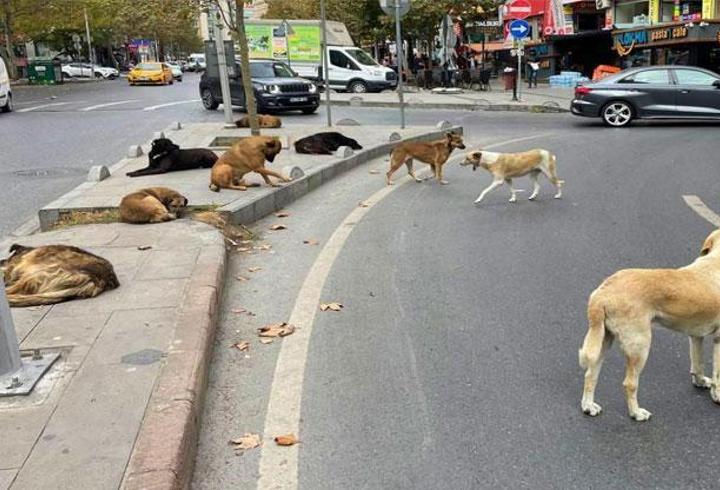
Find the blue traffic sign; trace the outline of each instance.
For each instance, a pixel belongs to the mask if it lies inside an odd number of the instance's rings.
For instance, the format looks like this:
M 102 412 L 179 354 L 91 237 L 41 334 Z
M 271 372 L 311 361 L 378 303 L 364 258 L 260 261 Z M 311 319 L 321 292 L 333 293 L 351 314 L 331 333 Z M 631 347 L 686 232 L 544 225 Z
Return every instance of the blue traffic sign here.
M 513 38 L 518 39 L 522 39 L 528 36 L 530 32 L 530 27 L 529 23 L 523 20 L 515 20 L 509 25 L 509 30 Z

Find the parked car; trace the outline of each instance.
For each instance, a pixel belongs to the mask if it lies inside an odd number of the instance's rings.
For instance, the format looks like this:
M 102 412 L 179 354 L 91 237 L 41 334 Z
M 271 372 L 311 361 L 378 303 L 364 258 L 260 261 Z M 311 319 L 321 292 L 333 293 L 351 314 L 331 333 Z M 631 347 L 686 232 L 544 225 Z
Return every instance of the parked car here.
M 92 65 L 87 63 L 73 63 L 65 64 L 61 66 L 63 77 L 70 78 L 88 78 L 92 77 L 108 79 L 113 79 L 119 77 L 118 69 L 96 65 Z
M 183 81 L 183 72 L 180 65 L 176 63 L 168 62 L 167 61 L 167 65 L 170 67 L 174 80 L 181 82 Z
M 571 112 L 577 116 L 600 117 L 607 126 L 622 127 L 628 125 L 633 119 L 720 119 L 720 75 L 703 68 L 673 65 L 675 66 L 658 66 L 629 69 L 596 82 L 578 86 L 575 90 L 575 98 L 571 104 Z
M 0 57 L 0 112 L 11 112 L 13 109 L 12 93 L 10 83 L 9 74 L 3 58 Z
M 317 86 L 311 81 L 298 77 L 296 73 L 284 63 L 270 60 L 250 60 L 251 76 L 258 112 L 262 113 L 266 112 L 298 110 L 306 114 L 314 113 L 317 109 L 319 104 L 319 96 Z M 203 106 L 209 110 L 216 110 L 222 99 L 219 77 L 204 72 L 201 78 L 199 88 Z M 245 107 L 245 97 L 241 77 L 237 75 L 230 78 L 230 88 L 232 105 Z M 240 68 L 238 64 L 235 71 L 240 75 Z
M 172 72 L 170 68 L 166 63 L 156 62 L 143 62 L 135 66 L 128 74 L 128 81 L 129 85 L 148 84 L 158 84 L 160 85 L 173 84 L 174 80 Z

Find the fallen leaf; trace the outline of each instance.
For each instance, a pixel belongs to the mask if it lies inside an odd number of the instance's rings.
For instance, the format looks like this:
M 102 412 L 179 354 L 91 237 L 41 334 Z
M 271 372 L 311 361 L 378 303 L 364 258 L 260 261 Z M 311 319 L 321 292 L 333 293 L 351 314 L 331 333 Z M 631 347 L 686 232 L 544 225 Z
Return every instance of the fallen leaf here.
M 235 439 L 229 440 L 230 444 L 234 446 L 234 450 L 241 451 L 257 448 L 261 445 L 260 435 L 256 434 L 247 433 L 241 437 Z
M 250 344 L 248 341 L 242 341 L 231 345 L 231 347 L 233 347 L 243 352 L 249 350 Z
M 234 246 L 238 246 L 238 243 L 234 240 L 228 237 L 225 237 L 225 238 L 230 244 Z
M 361 207 L 366 208 L 370 206 L 371 205 L 363 201 L 362 201 L 358 204 L 360 208 Z
M 273 247 L 269 244 L 263 244 L 252 248 L 255 250 L 258 250 L 265 251 L 269 250 Z
M 295 332 L 295 326 L 287 324 L 285 321 L 281 323 L 273 324 L 266 325 L 258 329 L 258 335 L 261 337 L 282 337 L 290 335 Z
M 281 224 L 274 224 L 269 227 L 270 230 L 275 231 L 284 230 L 288 228 L 285 225 Z
M 273 343 L 273 340 L 270 338 L 261 338 L 260 341 L 263 344 L 268 344 Z
M 276 217 L 281 218 L 285 218 L 290 216 L 290 213 L 286 212 L 278 212 L 274 213 Z
M 251 240 L 241 240 L 239 243 L 243 245 L 246 245 L 251 244 L 254 242 Z
M 252 273 L 261 271 L 262 269 L 262 267 L 250 267 L 252 268 L 248 268 L 248 271 Z
M 137 247 L 138 250 L 143 251 L 152 249 L 152 246 L 150 245 L 142 245 Z
M 304 244 L 313 245 L 318 245 L 319 243 L 319 241 L 314 239 L 307 239 L 303 241 Z
M 245 253 L 253 251 L 252 250 L 252 248 L 244 247 L 240 247 L 236 249 L 239 252 Z
M 373 169 L 368 172 L 371 174 L 379 174 L 380 172 L 380 171 L 376 169 Z
M 242 282 L 246 282 L 250 279 L 244 276 L 238 276 L 237 275 L 236 280 Z
M 248 310 L 245 308 L 240 308 L 236 309 L 231 309 L 232 313 L 239 314 L 245 314 L 248 316 L 257 316 L 252 311 Z
M 339 311 L 345 306 L 341 304 L 336 302 L 331 302 L 333 303 L 325 303 L 320 305 L 321 312 L 322 311 Z
M 288 434 L 286 435 L 278 436 L 273 439 L 279 446 L 292 446 L 300 442 L 294 434 Z

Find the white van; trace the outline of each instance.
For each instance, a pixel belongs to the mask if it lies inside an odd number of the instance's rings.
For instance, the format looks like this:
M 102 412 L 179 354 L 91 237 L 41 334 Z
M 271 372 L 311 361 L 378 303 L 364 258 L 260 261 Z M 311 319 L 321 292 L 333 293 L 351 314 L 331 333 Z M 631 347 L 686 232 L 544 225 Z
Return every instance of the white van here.
M 206 68 L 206 58 L 204 53 L 192 53 L 188 57 L 187 69 L 191 71 L 204 71 Z
M 357 47 L 342 47 L 328 46 L 328 63 L 329 83 L 332 89 L 345 90 L 356 93 L 377 92 L 387 89 L 394 89 L 398 83 L 397 75 L 395 71 L 379 64 L 365 51 Z
M 9 75 L 6 64 L 1 56 L 0 59 L 0 112 L 11 112 L 13 109 L 12 95 L 11 91 Z

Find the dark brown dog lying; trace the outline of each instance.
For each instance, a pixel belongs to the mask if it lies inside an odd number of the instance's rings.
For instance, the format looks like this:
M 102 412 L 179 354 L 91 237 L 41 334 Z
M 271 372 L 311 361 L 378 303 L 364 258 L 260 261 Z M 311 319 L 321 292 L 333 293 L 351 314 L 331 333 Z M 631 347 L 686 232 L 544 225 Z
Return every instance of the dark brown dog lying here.
M 0 261 L 0 271 L 4 276 L 8 301 L 11 306 L 20 307 L 53 304 L 72 299 L 95 297 L 104 291 L 117 288 L 119 283 L 112 266 L 107 260 L 75 247 L 60 245 L 43 246 L 35 248 L 13 244 L 10 249 L 11 254 L 9 258 Z
M 453 133 L 448 133 L 444 138 L 431 142 L 405 142 L 398 145 L 393 151 L 391 155 L 390 168 L 386 175 L 386 179 L 387 185 L 393 185 L 391 178 L 392 174 L 396 171 L 404 164 L 406 165 L 410 176 L 418 182 L 422 182 L 416 176 L 413 170 L 413 159 L 417 159 L 422 162 L 428 164 L 433 168 L 436 179 L 442 184 L 449 183 L 443 179 L 442 167 L 448 160 L 450 155 L 455 148 L 466 149 L 461 135 Z
M 308 136 L 296 141 L 294 145 L 297 153 L 308 154 L 319 154 L 332 155 L 340 146 L 348 146 L 354 150 L 358 150 L 363 148 L 357 141 L 338 132 L 324 132 Z
M 258 122 L 259 128 L 279 128 L 282 126 L 282 122 L 280 118 L 275 116 L 269 115 L 257 115 Z M 236 122 L 236 126 L 240 128 L 250 128 L 250 120 L 249 116 L 244 116 Z
M 232 189 L 244 191 L 249 187 L 254 187 L 259 185 L 246 183 L 243 178 L 246 173 L 253 172 L 260 174 L 266 183 L 271 186 L 275 187 L 279 185 L 272 182 L 269 177 L 272 176 L 289 183 L 291 179 L 272 170 L 265 168 L 265 160 L 273 162 L 276 156 L 283 149 L 278 139 L 267 136 L 252 136 L 240 140 L 221 156 L 211 170 L 211 179 L 210 190 L 217 192 L 222 188 Z
M 183 196 L 177 192 L 171 189 L 163 187 L 153 187 L 140 190 L 127 195 L 122 200 L 119 207 L 120 220 L 127 223 L 157 223 L 177 219 L 178 213 L 187 206 L 188 200 Z
M 127 176 L 134 177 L 159 174 L 176 171 L 188 170 L 202 168 L 211 168 L 218 158 L 216 154 L 211 150 L 202 148 L 186 149 L 181 149 L 169 139 L 165 138 L 159 138 L 152 141 L 152 147 L 148 155 L 148 166 L 142 169 L 126 173 Z

